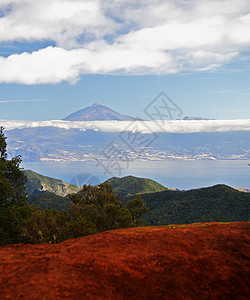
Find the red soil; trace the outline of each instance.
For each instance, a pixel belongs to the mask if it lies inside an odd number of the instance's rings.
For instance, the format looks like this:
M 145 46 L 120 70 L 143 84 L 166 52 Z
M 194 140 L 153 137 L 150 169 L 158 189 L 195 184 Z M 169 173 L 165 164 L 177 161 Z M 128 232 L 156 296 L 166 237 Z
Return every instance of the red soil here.
M 43 244 L 39 245 L 9 245 L 0 247 L 0 299 L 102 299 L 230 299 L 249 299 L 250 292 L 249 271 L 249 235 L 250 223 L 237 222 L 223 225 L 213 223 L 188 225 L 188 227 L 170 228 L 166 226 L 137 228 L 116 230 L 82 238 L 68 240 L 62 243 L 54 245 Z

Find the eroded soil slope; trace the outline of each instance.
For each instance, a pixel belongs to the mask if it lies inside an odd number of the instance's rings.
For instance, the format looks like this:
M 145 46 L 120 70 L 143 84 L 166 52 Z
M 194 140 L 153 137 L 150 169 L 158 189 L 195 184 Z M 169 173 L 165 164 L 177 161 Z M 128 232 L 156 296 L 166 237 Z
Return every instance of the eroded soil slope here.
M 9 245 L 0 247 L 0 299 L 163 299 L 247 299 L 250 294 L 249 269 L 249 235 L 250 223 L 241 223 L 219 224 L 197 224 L 182 226 L 147 227 L 117 230 L 77 239 L 72 239 L 56 245 Z

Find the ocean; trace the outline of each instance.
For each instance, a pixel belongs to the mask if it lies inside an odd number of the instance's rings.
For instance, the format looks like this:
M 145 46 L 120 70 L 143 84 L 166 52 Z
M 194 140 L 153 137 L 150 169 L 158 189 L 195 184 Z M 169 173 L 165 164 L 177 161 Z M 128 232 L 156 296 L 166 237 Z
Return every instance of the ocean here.
M 70 161 L 64 162 L 51 161 L 33 162 L 23 162 L 21 166 L 25 169 L 29 169 L 46 176 L 60 179 L 66 182 L 80 185 L 87 184 L 97 184 L 104 181 L 109 178 L 114 176 L 119 177 L 130 175 L 152 179 L 167 187 L 176 188 L 183 190 L 206 187 L 218 184 L 226 184 L 232 187 L 241 187 L 250 188 L 250 168 L 248 165 L 249 161 L 243 160 L 209 160 L 187 161 L 171 160 L 173 161 L 150 161 L 130 162 L 129 165 L 123 164 L 122 169 L 110 164 L 108 169 L 106 164 L 105 168 L 104 163 L 99 165 L 95 162 Z

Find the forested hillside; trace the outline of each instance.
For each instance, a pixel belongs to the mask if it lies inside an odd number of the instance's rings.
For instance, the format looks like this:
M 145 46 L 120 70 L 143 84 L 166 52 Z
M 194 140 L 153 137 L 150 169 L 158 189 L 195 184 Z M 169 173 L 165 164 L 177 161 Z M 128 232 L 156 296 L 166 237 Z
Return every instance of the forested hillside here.
M 145 194 L 141 195 L 146 204 L 150 208 L 149 212 L 145 215 L 144 219 L 151 225 L 180 224 L 184 224 L 196 222 L 212 222 L 216 221 L 220 222 L 235 221 L 250 221 L 250 194 L 248 193 L 240 192 L 226 185 L 217 185 L 212 187 L 191 190 L 183 192 L 177 191 L 165 191 L 157 193 Z

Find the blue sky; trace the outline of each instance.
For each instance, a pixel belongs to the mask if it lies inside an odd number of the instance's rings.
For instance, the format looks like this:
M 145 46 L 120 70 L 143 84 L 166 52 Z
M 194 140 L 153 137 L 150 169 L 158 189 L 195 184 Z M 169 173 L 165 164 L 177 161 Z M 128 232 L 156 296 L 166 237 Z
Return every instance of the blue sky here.
M 108 1 L 52 0 L 37 1 L 25 0 L 1 0 L 0 5 L 0 119 L 11 120 L 46 120 L 61 119 L 75 111 L 97 102 L 110 107 L 124 114 L 146 118 L 142 110 L 163 90 L 183 111 L 183 115 L 205 117 L 215 119 L 249 119 L 250 101 L 250 2 L 246 0 L 237 0 L 202 1 L 198 0 L 182 1 L 157 0 L 153 1 L 112 0 Z

